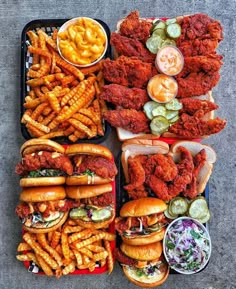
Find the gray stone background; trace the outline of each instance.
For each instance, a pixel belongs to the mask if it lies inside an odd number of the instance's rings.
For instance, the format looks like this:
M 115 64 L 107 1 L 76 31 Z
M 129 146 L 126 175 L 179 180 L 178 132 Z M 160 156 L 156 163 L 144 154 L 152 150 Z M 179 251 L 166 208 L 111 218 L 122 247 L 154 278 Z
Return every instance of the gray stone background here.
M 88 16 L 103 19 L 114 32 L 116 23 L 120 18 L 126 16 L 131 10 L 138 9 L 142 17 L 149 16 L 164 16 L 171 17 L 199 12 L 203 12 L 221 21 L 224 27 L 224 40 L 220 45 L 218 51 L 224 55 L 224 65 L 221 71 L 221 82 L 212 90 L 216 101 L 220 107 L 216 115 L 227 119 L 228 123 L 226 129 L 218 135 L 212 136 L 203 142 L 210 144 L 216 151 L 218 156 L 210 182 L 210 205 L 212 216 L 210 223 L 210 233 L 212 238 L 213 248 L 211 261 L 208 267 L 201 273 L 191 276 L 171 275 L 162 287 L 170 289 L 178 288 L 205 289 L 231 289 L 236 288 L 235 280 L 236 256 L 235 224 L 236 214 L 235 208 L 236 178 L 235 169 L 236 165 L 235 108 L 235 80 L 236 72 L 235 68 L 236 42 L 235 30 L 236 26 L 236 6 L 235 0 L 187 0 L 127 1 L 123 0 L 101 1 L 93 1 L 59 0 L 55 1 L 43 0 L 0 0 L 0 7 L 0 110 L 0 132 L 1 136 L 0 149 L 0 166 L 1 170 L 0 181 L 0 288 L 24 289 L 31 288 L 68 288 L 81 288 L 86 289 L 101 288 L 138 288 L 126 280 L 118 264 L 111 275 L 89 275 L 67 276 L 60 279 L 49 278 L 28 273 L 23 264 L 15 259 L 16 248 L 21 239 L 21 226 L 13 211 L 18 201 L 20 189 L 18 177 L 14 174 L 14 168 L 19 158 L 19 149 L 24 141 L 20 131 L 20 83 L 21 73 L 20 68 L 21 32 L 26 23 L 34 19 L 57 18 L 72 18 L 78 16 Z M 117 155 L 120 146 L 114 130 L 105 143 Z

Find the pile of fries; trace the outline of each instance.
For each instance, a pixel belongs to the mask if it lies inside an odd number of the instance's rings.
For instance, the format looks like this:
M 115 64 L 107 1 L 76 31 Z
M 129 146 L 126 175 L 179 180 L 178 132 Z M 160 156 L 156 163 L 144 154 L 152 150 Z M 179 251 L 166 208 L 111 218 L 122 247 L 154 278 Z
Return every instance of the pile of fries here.
M 29 88 L 24 101 L 24 113 L 22 117 L 21 122 L 26 125 L 27 130 L 32 137 L 51 139 L 57 137 L 67 137 L 71 142 L 75 142 L 79 139 L 89 139 L 104 135 L 104 127 L 102 117 L 103 112 L 107 110 L 105 102 L 99 99 L 101 88 L 104 84 L 104 79 L 101 71 L 102 61 L 90 67 L 79 69 L 63 60 L 59 54 L 56 43 L 57 33 L 56 28 L 50 36 L 41 29 L 35 31 L 31 30 L 27 32 L 31 45 L 28 47 L 28 51 L 33 57 L 32 64 L 28 70 L 27 75 L 27 85 Z
M 23 233 L 23 242 L 19 244 L 17 250 L 18 254 L 16 258 L 21 261 L 29 261 L 35 263 L 48 276 L 56 276 L 57 278 L 74 272 L 78 270 L 88 269 L 88 272 L 93 272 L 98 267 L 107 266 L 107 270 L 109 274 L 112 272 L 114 265 L 114 260 L 112 254 L 112 250 L 111 241 L 115 240 L 115 234 L 102 230 L 86 229 L 78 225 L 75 220 L 68 219 L 64 225 L 58 230 L 52 232 L 35 234 L 27 232 Z

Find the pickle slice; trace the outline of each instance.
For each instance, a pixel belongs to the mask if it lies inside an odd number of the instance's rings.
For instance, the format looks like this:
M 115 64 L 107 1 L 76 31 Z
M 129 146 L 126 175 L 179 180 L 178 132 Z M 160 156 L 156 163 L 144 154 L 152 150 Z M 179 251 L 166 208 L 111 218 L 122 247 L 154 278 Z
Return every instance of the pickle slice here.
M 188 212 L 188 215 L 191 217 L 199 220 L 200 219 L 204 219 L 209 213 L 209 211 L 207 203 L 205 199 L 203 198 L 195 198 L 190 204 Z
M 161 116 L 158 116 L 154 117 L 150 124 L 151 131 L 155 133 L 153 134 L 161 134 L 166 131 L 167 131 L 169 127 L 169 123 L 167 119 L 165 117 Z
M 166 32 L 167 36 L 173 39 L 176 39 L 180 37 L 181 35 L 181 26 L 177 23 L 171 23 L 173 24 L 169 24 L 166 29 Z
M 179 114 L 174 117 L 170 119 L 169 120 L 170 124 L 173 124 L 178 121 L 179 117 Z
M 179 100 L 175 98 L 175 99 L 172 100 L 166 104 L 166 109 L 171 110 L 178 110 L 182 109 L 183 106 L 181 102 L 179 102 Z
M 203 218 L 197 219 L 200 223 L 204 223 L 203 224 L 208 222 L 210 220 L 211 216 L 210 212 L 208 211 L 207 215 Z
M 177 115 L 178 117 L 179 111 L 177 110 L 173 111 L 175 110 L 166 110 L 165 118 L 166 117 L 170 122 L 170 119 L 172 119 L 176 117 Z
M 104 209 L 96 210 L 94 211 L 92 215 L 91 219 L 96 222 L 108 219 L 111 217 L 111 208 L 102 208 Z
M 83 208 L 73 208 L 70 212 L 70 214 L 69 214 L 72 219 L 80 218 L 83 217 L 87 216 L 87 211 Z
M 151 31 L 152 34 L 156 29 L 163 29 L 163 31 L 166 27 L 166 23 L 162 20 L 158 19 L 159 20 L 154 21 Z
M 164 40 L 167 38 L 166 33 L 164 29 L 156 28 L 158 29 L 155 29 L 152 35 L 152 37 L 158 35 L 159 36 Z
M 181 197 L 177 197 L 173 199 L 172 199 L 169 206 L 169 212 L 174 215 L 181 215 L 185 214 L 188 210 L 188 204 L 185 198 Z
M 164 215 L 169 219 L 175 219 L 179 216 L 178 215 L 174 215 L 170 214 L 169 210 L 168 209 L 164 211 Z
M 177 19 L 175 18 L 169 18 L 171 19 L 167 19 L 165 22 L 165 23 L 167 26 L 171 24 L 173 24 L 177 22 Z
M 168 38 L 167 38 L 162 42 L 162 46 L 161 47 L 172 45 L 172 46 L 176 46 L 176 44 L 175 40 Z
M 152 110 L 152 113 L 153 117 L 160 116 L 164 116 L 165 118 L 166 114 L 166 108 L 163 106 L 159 106 L 155 108 Z
M 161 47 L 163 40 L 159 35 L 155 35 L 148 38 L 148 40 L 146 42 L 146 46 L 151 53 L 156 54 Z
M 147 117 L 148 117 L 151 121 L 153 117 L 152 113 L 153 109 L 154 109 L 159 106 L 162 105 L 154 101 L 148 101 L 148 102 L 144 104 L 143 109 Z

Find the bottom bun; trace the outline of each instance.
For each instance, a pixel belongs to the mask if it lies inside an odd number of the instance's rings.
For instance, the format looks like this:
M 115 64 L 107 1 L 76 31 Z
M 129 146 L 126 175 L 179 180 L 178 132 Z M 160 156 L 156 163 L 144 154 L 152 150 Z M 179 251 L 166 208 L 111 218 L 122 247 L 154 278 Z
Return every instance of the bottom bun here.
M 34 233 L 47 233 L 53 231 L 54 231 L 58 228 L 64 224 L 67 219 L 69 212 L 65 212 L 59 219 L 60 220 L 56 220 L 53 222 L 52 223 L 50 227 L 29 227 L 25 225 L 23 225 L 23 229 L 29 232 Z
M 169 268 L 167 264 L 166 265 L 166 270 L 161 271 L 161 273 L 155 276 L 151 277 L 146 277 L 142 275 L 141 277 L 135 274 L 135 271 L 131 269 L 132 267 L 127 266 L 123 266 L 123 271 L 127 279 L 136 285 L 145 288 L 150 288 L 161 285 L 162 284 L 165 282 L 169 275 Z
M 32 187 L 43 186 L 60 185 L 65 184 L 65 177 L 63 176 L 59 176 L 57 177 L 44 177 L 26 178 L 21 178 L 20 181 L 20 186 L 23 187 Z
M 138 236 L 131 237 L 123 236 L 121 237 L 124 243 L 128 244 L 129 245 L 144 245 L 153 243 L 159 241 L 163 240 L 165 232 L 165 230 L 167 229 L 163 228 L 159 231 L 150 233 L 151 234 Z
M 113 221 L 115 217 L 115 213 L 113 209 L 111 218 L 108 219 L 103 221 L 98 222 L 88 221 L 84 221 L 80 219 L 75 219 L 76 223 L 82 227 L 90 229 L 98 229 L 107 228 L 112 221 Z

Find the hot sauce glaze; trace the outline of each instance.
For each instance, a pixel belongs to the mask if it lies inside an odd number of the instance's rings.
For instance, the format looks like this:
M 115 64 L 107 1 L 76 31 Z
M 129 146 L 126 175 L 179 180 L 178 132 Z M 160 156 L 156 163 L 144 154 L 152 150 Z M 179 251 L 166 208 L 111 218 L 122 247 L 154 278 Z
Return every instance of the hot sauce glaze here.
M 168 76 L 164 74 L 158 74 L 151 78 L 149 81 L 147 88 L 148 93 L 151 99 L 158 102 L 165 103 L 171 101 L 176 95 L 178 90 L 178 86 L 177 83 L 173 77 Z
M 172 76 L 176 75 L 181 72 L 182 68 L 183 70 L 184 59 L 182 54 L 179 50 L 179 49 L 174 46 L 166 46 L 159 50 L 157 54 L 155 63 L 158 70 L 159 71 L 164 74 Z

